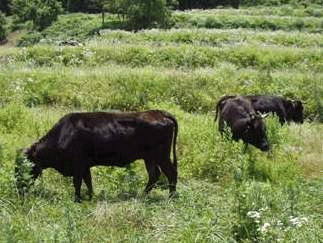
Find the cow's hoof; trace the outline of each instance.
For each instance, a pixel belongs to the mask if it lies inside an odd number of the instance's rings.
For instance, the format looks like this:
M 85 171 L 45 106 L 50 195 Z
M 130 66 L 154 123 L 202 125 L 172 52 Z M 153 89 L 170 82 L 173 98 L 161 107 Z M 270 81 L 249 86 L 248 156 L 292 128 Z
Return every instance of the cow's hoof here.
M 174 192 L 170 192 L 169 197 L 169 198 L 174 199 L 179 198 L 179 193 L 175 191 Z
M 75 197 L 75 198 L 74 202 L 79 203 L 83 202 L 82 201 L 80 197 Z

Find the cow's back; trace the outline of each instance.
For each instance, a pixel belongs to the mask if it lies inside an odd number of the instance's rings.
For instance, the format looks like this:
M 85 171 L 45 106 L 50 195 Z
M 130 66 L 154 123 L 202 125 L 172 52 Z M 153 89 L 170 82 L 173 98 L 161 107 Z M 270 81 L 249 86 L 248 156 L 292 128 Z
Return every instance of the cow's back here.
M 249 118 L 251 113 L 254 113 L 254 109 L 253 109 L 249 100 L 243 98 L 238 96 L 239 97 L 232 98 L 225 101 L 225 102 L 222 106 L 221 115 L 223 119 L 232 123 L 233 123 L 239 119 L 242 119 Z

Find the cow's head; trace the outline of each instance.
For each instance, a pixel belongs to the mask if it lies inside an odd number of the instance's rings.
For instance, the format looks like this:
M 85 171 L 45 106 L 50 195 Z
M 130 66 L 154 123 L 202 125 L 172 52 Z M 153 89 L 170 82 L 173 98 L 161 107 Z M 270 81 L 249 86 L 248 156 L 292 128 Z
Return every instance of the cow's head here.
M 33 178 L 35 179 L 42 174 L 42 169 L 41 164 L 37 157 L 37 144 L 33 144 L 32 146 L 24 151 L 25 156 L 26 156 L 29 161 L 33 162 L 32 171 Z
M 302 102 L 298 100 L 294 100 L 296 101 L 292 101 L 292 108 L 293 106 L 292 113 L 292 118 L 294 122 L 303 123 L 304 120 L 303 115 L 303 108 L 304 110 Z
M 249 118 L 246 121 L 245 125 L 241 134 L 241 137 L 244 142 L 247 143 L 251 144 L 260 149 L 263 151 L 268 151 L 270 147 L 269 146 L 269 142 L 268 144 L 265 126 L 263 122 L 263 117 L 259 114 L 251 113 Z

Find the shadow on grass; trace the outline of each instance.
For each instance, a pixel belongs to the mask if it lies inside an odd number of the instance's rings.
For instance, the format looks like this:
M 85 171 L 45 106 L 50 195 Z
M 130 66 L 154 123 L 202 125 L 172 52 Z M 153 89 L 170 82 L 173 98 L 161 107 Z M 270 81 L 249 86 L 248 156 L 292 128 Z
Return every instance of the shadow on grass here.
M 140 191 L 139 192 L 135 191 L 130 191 L 128 192 L 120 192 L 116 194 L 110 194 L 106 192 L 102 192 L 95 196 L 94 196 L 93 200 L 96 201 L 105 201 L 109 203 L 121 202 L 137 200 L 137 201 L 141 201 L 149 204 L 152 203 L 158 203 L 169 199 L 169 195 L 152 193 L 146 194 L 144 192 Z
M 125 23 L 126 22 L 124 22 L 120 20 L 109 20 L 111 21 L 106 21 L 102 26 L 101 24 L 101 29 L 118 30 L 118 29 L 125 30 L 130 30 Z
M 115 193 L 110 193 L 106 191 L 102 191 L 98 194 L 94 196 L 93 200 L 96 201 L 104 201 L 108 203 L 124 202 L 129 201 L 139 201 L 146 204 L 156 204 L 163 203 L 168 200 L 176 200 L 179 196 L 177 192 L 173 195 L 168 193 L 168 190 L 164 191 L 163 189 L 157 186 L 152 189 L 152 191 L 147 194 L 145 192 L 141 191 L 122 191 Z

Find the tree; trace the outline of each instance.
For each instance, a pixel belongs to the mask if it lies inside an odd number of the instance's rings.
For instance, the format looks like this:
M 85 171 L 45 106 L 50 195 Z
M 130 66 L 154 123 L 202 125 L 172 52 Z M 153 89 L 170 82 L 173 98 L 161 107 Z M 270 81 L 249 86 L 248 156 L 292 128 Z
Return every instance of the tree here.
M 1 43 L 6 40 L 6 31 L 5 27 L 6 21 L 5 16 L 0 10 L 0 43 Z
M 104 26 L 105 11 L 107 11 L 107 0 L 96 0 L 95 3 L 99 10 L 100 10 L 102 17 L 102 26 Z
M 170 23 L 171 18 L 171 14 L 170 10 L 167 5 L 167 2 L 174 2 L 169 0 L 168 1 L 164 0 L 110 0 L 106 5 L 107 10 L 112 13 L 117 14 L 122 17 L 122 19 L 126 21 L 128 28 L 134 30 L 138 30 L 146 28 L 159 27 L 167 27 Z
M 89 0 L 58 0 L 61 1 L 63 6 L 65 10 L 72 12 L 77 12 L 81 11 L 85 12 L 87 9 L 87 7 Z
M 17 22 L 24 22 L 30 20 L 33 22 L 34 28 L 38 29 L 42 29 L 50 25 L 57 20 L 58 14 L 62 12 L 62 8 L 61 3 L 56 0 L 12 0 L 11 3 L 12 12 L 15 17 Z
M 128 21 L 128 25 L 133 29 L 140 29 L 152 27 L 162 27 L 166 26 L 170 14 L 166 6 L 166 2 L 163 0 L 137 0 L 130 6 L 127 12 Z
M 9 4 L 10 0 L 1 0 L 0 3 L 0 11 L 2 11 L 4 13 L 8 14 L 10 10 L 9 8 Z
M 225 6 L 230 5 L 235 8 L 238 8 L 240 4 L 240 0 L 178 0 L 179 4 L 179 8 L 182 9 L 202 8 L 205 9 L 214 8 L 220 5 L 224 5 Z M 256 1 L 260 1 L 258 0 L 253 0 Z M 244 1 L 249 1 L 247 0 L 246 0 Z
M 109 13 L 116 14 L 124 20 L 127 12 L 127 10 L 129 6 L 130 0 L 107 0 L 105 5 Z

